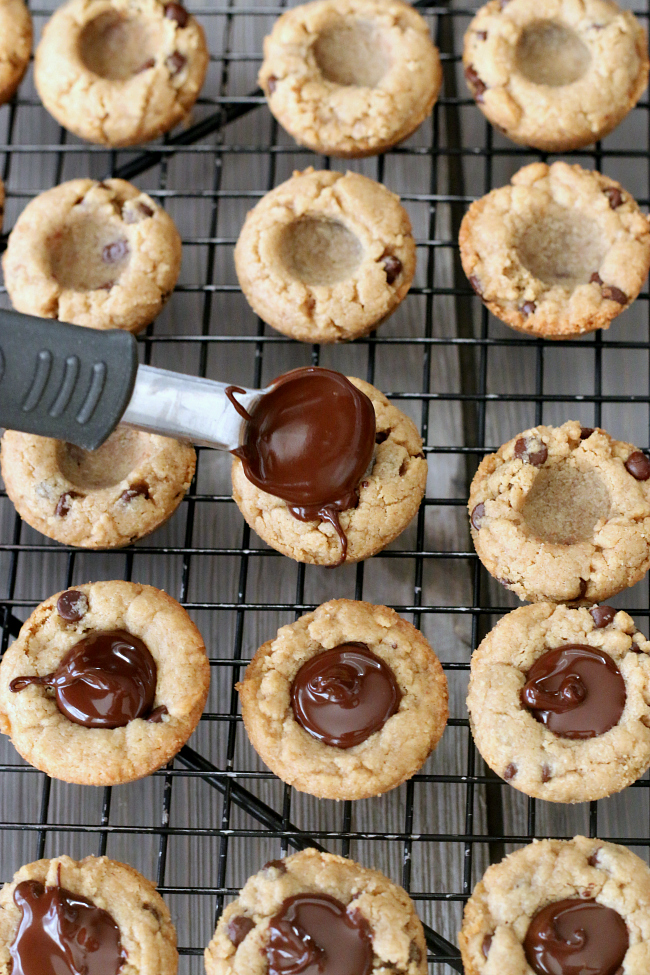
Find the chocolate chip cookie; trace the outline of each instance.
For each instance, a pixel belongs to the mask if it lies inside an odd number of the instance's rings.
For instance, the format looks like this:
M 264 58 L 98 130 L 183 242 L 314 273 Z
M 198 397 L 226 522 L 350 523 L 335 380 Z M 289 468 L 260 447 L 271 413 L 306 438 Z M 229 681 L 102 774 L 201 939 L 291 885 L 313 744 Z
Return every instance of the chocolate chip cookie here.
M 24 759 L 56 779 L 88 785 L 115 785 L 142 778 L 168 762 L 189 738 L 198 723 L 206 701 L 209 684 L 209 666 L 202 637 L 184 609 L 166 593 L 149 586 L 119 581 L 85 584 L 52 596 L 37 607 L 0 663 L 0 731 L 10 736 L 15 748 Z
M 115 147 L 132 145 L 157 138 L 181 121 L 192 109 L 204 82 L 209 60 L 203 29 L 181 3 L 162 0 L 68 0 L 53 15 L 45 27 L 35 55 L 34 81 L 44 106 L 64 128 L 89 141 Z
M 462 221 L 459 239 L 463 268 L 473 288 L 493 314 L 518 331 L 553 339 L 568 337 L 607 327 L 637 296 L 650 268 L 650 225 L 634 199 L 619 183 L 602 174 L 557 161 L 551 165 L 536 162 L 521 169 L 511 178 L 511 185 L 496 189 L 472 204 Z
M 139 332 L 154 320 L 173 291 L 181 265 L 181 238 L 172 219 L 152 198 L 126 181 L 115 179 L 98 182 L 88 179 L 77 179 L 62 184 L 40 194 L 27 205 L 12 230 L 3 259 L 5 283 L 14 307 L 21 312 L 100 329 L 118 328 Z
M 13 431 L 5 431 L 1 445 L 0 466 L 7 493 L 23 520 L 41 533 L 62 543 L 87 548 L 117 548 L 127 545 L 152 532 L 167 520 L 178 507 L 190 485 L 195 470 L 196 456 L 193 447 L 175 440 L 119 426 L 100 448 L 91 452 L 61 441 Z
M 396 196 L 380 184 L 360 174 L 317 171 L 310 167 L 269 192 L 248 214 L 235 249 L 235 264 L 240 285 L 252 309 L 275 329 L 303 342 L 329 343 L 352 339 L 371 332 L 397 308 L 408 292 L 415 272 L 416 252 L 409 217 Z
M 650 964 L 650 871 L 647 864 L 625 847 L 597 839 L 575 836 L 571 841 L 549 840 L 535 841 L 488 868 L 466 905 L 459 941 L 466 975 L 521 975 L 525 973 L 574 972 L 606 973 L 623 972 L 627 975 L 644 975 Z
M 87 975 L 116 975 L 120 972 L 141 975 L 176 975 L 178 960 L 175 929 L 167 907 L 153 885 L 131 866 L 104 857 L 89 856 L 78 862 L 65 855 L 49 859 L 44 859 L 22 866 L 0 892 L 0 969 L 4 972 L 83 972 Z
M 246 972 L 273 975 L 292 970 L 302 961 L 302 969 L 316 969 L 324 975 L 340 970 L 336 965 L 337 955 L 345 957 L 351 971 L 363 975 L 373 972 L 399 971 L 407 975 L 427 975 L 426 948 L 422 927 L 412 902 L 406 892 L 378 871 L 366 868 L 348 859 L 310 848 L 283 859 L 272 861 L 249 879 L 236 900 L 225 908 L 205 954 L 206 975 L 235 975 Z
M 401 0 L 317 0 L 288 10 L 277 21 L 270 35 L 264 39 L 264 60 L 257 80 L 267 96 L 270 111 L 297 142 L 321 154 L 358 158 L 382 152 L 411 135 L 431 112 L 443 80 L 439 54 L 431 40 L 427 23 L 415 9 Z
M 1 0 L 0 5 L 0 105 L 10 100 L 18 87 L 28 67 L 31 52 L 33 32 L 31 17 L 23 0 Z
M 578 5 L 569 0 L 491 0 L 476 13 L 465 35 L 463 61 L 468 86 L 477 104 L 489 121 L 515 142 L 550 152 L 563 152 L 590 144 L 610 133 L 637 103 L 647 84 L 649 67 L 647 34 L 637 19 L 611 0 L 584 0 Z
M 442 736 L 448 716 L 447 682 L 435 653 L 420 632 L 387 607 L 351 600 L 331 600 L 281 630 L 258 650 L 238 687 L 244 722 L 250 740 L 262 759 L 283 781 L 311 795 L 336 799 L 359 799 L 384 793 L 412 776 L 421 767 Z
M 473 654 L 467 703 L 474 740 L 486 763 L 512 786 L 531 796 L 554 802 L 585 802 L 616 793 L 640 778 L 650 765 L 650 644 L 629 615 L 605 605 L 573 609 L 547 602 L 518 608 L 501 619 Z
M 468 506 L 472 536 L 478 556 L 490 573 L 524 601 L 602 601 L 641 580 L 650 565 L 650 462 L 635 445 L 615 440 L 601 429 L 583 428 L 577 421 L 569 421 L 558 428 L 542 426 L 525 431 L 483 459 L 472 482 Z

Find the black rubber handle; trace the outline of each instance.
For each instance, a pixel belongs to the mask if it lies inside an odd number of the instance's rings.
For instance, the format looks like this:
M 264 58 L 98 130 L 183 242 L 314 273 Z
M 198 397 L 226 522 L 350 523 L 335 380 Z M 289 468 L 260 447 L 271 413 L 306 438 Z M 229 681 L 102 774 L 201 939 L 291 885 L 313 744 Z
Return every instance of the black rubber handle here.
M 119 422 L 131 398 L 138 365 L 137 344 L 132 334 L 119 330 L 102 331 L 0 309 L 0 427 L 64 440 L 87 449 L 95 449 L 103 443 Z

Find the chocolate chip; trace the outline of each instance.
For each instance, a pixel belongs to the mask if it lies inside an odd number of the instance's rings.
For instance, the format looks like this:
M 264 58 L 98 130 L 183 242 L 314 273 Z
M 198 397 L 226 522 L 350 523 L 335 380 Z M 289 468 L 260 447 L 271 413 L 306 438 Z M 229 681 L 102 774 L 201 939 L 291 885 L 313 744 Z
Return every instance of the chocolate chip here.
M 376 433 L 375 440 L 376 444 L 380 444 L 384 442 L 388 439 L 389 435 L 389 431 L 377 431 Z
M 267 80 L 267 88 L 269 94 L 273 94 L 277 87 L 277 78 L 271 74 Z
M 129 246 L 126 239 L 120 239 L 104 247 L 102 253 L 102 258 L 105 263 L 116 263 L 128 255 L 129 251 Z
M 616 614 L 617 610 L 610 606 L 606 605 L 592 606 L 589 611 L 593 619 L 596 628 L 605 628 L 611 624 Z
M 615 187 L 609 187 L 604 190 L 605 195 L 608 197 L 611 209 L 617 209 L 623 202 L 623 196 L 619 188 Z
M 514 451 L 514 457 L 523 460 L 524 463 L 528 463 L 535 467 L 539 467 L 543 465 L 547 459 L 548 455 L 548 450 L 545 444 L 542 443 L 540 447 L 536 450 L 531 450 L 530 443 L 526 438 L 521 437 L 516 440 Z
M 166 58 L 166 65 L 171 75 L 174 76 L 178 74 L 183 68 L 187 62 L 187 58 L 178 51 L 175 51 Z
M 604 299 L 611 300 L 623 305 L 628 304 L 628 296 L 620 289 L 615 286 L 603 286 L 602 291 L 602 295 Z
M 59 498 L 54 512 L 56 516 L 64 517 L 69 513 L 71 506 L 71 502 L 73 499 L 82 497 L 84 496 L 74 491 L 69 491 L 63 493 Z
M 485 507 L 484 503 L 480 503 L 475 506 L 471 513 L 470 519 L 471 523 L 475 530 L 480 530 L 482 520 L 485 514 Z
M 369 486 L 369 481 L 365 480 L 364 480 L 360 483 L 360 487 L 364 489 L 367 489 Z
M 470 65 L 465 68 L 465 76 L 469 85 L 473 92 L 474 97 L 477 103 L 481 103 L 484 101 L 483 94 L 487 89 L 487 87 L 476 71 L 473 65 Z
M 599 854 L 600 850 L 596 850 L 588 859 L 588 864 L 593 867 L 597 867 L 598 865 Z
M 509 781 L 513 779 L 517 773 L 517 766 L 511 762 L 505 769 L 503 774 L 503 778 L 507 781 Z
M 57 611 L 60 617 L 67 622 L 77 622 L 82 619 L 88 610 L 89 606 L 87 596 L 81 591 L 71 589 L 61 593 L 57 601 Z
M 188 22 L 189 14 L 185 7 L 178 3 L 174 2 L 172 3 L 168 3 L 165 8 L 165 17 L 175 21 L 180 28 L 184 28 Z
M 594 428 L 581 427 L 580 439 L 583 440 L 588 439 L 594 431 Z
M 392 285 L 400 274 L 403 268 L 402 263 L 398 258 L 393 255 L 388 255 L 383 258 L 383 262 L 386 275 L 387 284 Z
M 126 224 L 132 224 L 139 222 L 140 218 L 146 218 L 154 216 L 154 210 L 149 206 L 143 202 L 138 202 L 134 208 L 128 209 L 125 206 L 122 211 L 122 218 Z
M 488 934 L 483 938 L 482 945 L 482 950 L 483 954 L 487 959 L 493 938 L 493 936 Z
M 545 764 L 541 765 L 541 775 L 542 783 L 548 783 L 552 778 L 552 774 L 551 770 L 549 766 Z
M 524 314 L 528 316 L 533 314 L 536 310 L 536 306 L 535 302 L 527 301 L 521 306 L 520 311 Z
M 590 283 L 594 283 L 600 286 L 601 285 L 603 284 L 602 280 L 598 272 L 593 272 L 590 278 Z
M 476 31 L 475 33 L 478 40 L 482 41 L 486 40 L 488 35 L 487 31 Z
M 417 964 L 421 963 L 422 957 L 422 952 L 419 946 L 415 940 L 412 940 L 409 947 L 409 962 L 413 962 Z
M 163 716 L 169 713 L 168 708 L 164 705 L 162 705 L 152 710 L 146 720 L 150 723 L 161 723 Z
M 142 73 L 154 67 L 155 65 L 155 58 L 150 58 L 139 67 L 132 73 L 137 74 Z
M 399 469 L 399 476 L 404 476 L 406 473 L 408 469 L 409 464 L 408 463 L 408 459 L 406 459 L 402 461 L 402 462 Z
M 265 864 L 263 869 L 275 868 L 282 874 L 287 872 L 286 866 L 284 860 L 280 859 L 275 859 L 269 861 Z
M 630 455 L 625 463 L 625 467 L 634 478 L 641 481 L 647 481 L 650 477 L 650 462 L 642 451 L 637 450 Z
M 113 287 L 115 283 L 114 281 L 110 282 L 106 282 L 106 283 L 99 286 L 97 290 L 101 290 L 110 291 Z
M 143 903 L 142 908 L 152 914 L 157 920 L 160 923 L 162 920 L 161 916 L 159 912 L 154 906 L 149 903 Z
M 150 500 L 149 487 L 145 482 L 141 481 L 139 482 L 135 482 L 128 488 L 123 491 L 119 499 L 122 503 L 127 503 L 140 496 L 144 497 L 146 500 Z
M 237 947 L 241 944 L 250 931 L 255 927 L 255 922 L 250 918 L 243 915 L 237 915 L 229 920 L 227 927 L 227 935 L 234 946 Z
M 154 209 L 153 209 L 143 202 L 139 202 L 138 207 L 139 211 L 146 217 L 152 217 L 154 214 Z
M 477 295 L 482 298 L 483 297 L 483 293 L 481 289 L 480 283 L 477 277 L 473 275 L 471 275 L 468 280 L 472 288 Z

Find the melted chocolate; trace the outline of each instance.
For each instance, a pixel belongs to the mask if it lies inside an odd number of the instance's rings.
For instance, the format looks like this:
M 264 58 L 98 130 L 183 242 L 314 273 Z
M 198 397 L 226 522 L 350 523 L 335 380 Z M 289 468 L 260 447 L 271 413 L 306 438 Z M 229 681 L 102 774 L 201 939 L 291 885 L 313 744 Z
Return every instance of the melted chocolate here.
M 347 553 L 347 539 L 339 521 L 339 512 L 357 507 L 359 483 L 372 460 L 375 442 L 375 413 L 370 399 L 339 373 L 316 367 L 306 367 L 280 376 L 256 405 L 248 419 L 244 444 L 231 452 L 241 458 L 247 478 L 259 488 L 284 500 L 293 516 L 302 521 L 327 520 L 333 525 L 341 541 L 341 565 Z
M 10 691 L 17 692 L 32 684 L 54 687 L 57 707 L 72 722 L 93 728 L 110 728 L 123 727 L 133 719 L 150 715 L 153 721 L 160 720 L 152 709 L 154 702 L 157 678 L 156 665 L 146 645 L 138 638 L 121 629 L 107 632 L 93 632 L 73 646 L 63 658 L 55 672 L 44 676 L 28 676 L 15 678 L 10 685 Z
M 280 910 L 270 921 L 267 949 L 268 975 L 367 975 L 371 972 L 373 955 L 370 929 L 366 920 L 358 911 L 348 914 L 345 906 L 331 896 L 322 894 L 299 894 L 285 900 Z
M 15 939 L 9 949 L 12 960 L 12 975 L 117 975 L 126 961 L 126 955 L 121 945 L 119 928 L 109 913 L 95 906 L 91 901 L 60 886 L 46 887 L 40 882 L 27 880 L 17 884 L 14 893 L 14 901 L 23 913 Z
M 524 940 L 524 948 L 527 960 L 536 975 L 617 975 L 629 945 L 629 936 L 625 922 L 617 912 L 591 899 L 566 899 L 547 905 L 532 918 Z
M 291 702 L 295 719 L 309 734 L 328 745 L 344 749 L 350 748 L 364 741 L 384 724 L 397 710 L 402 696 L 392 671 L 384 662 L 361 643 L 346 643 L 317 655 L 301 666 L 291 686 Z
M 625 707 L 626 693 L 624 680 L 618 668 L 610 656 L 601 650 L 584 645 L 569 644 L 548 651 L 533 664 L 527 675 L 527 682 L 521 692 L 521 703 L 539 721 L 560 737 L 575 739 L 588 739 L 603 734 L 617 724 Z

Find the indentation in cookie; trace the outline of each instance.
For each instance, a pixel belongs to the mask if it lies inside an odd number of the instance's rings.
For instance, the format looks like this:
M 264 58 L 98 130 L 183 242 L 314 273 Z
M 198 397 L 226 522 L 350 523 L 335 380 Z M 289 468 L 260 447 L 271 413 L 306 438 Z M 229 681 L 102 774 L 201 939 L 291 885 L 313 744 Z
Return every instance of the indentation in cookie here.
M 391 61 L 381 30 L 369 21 L 348 21 L 342 20 L 323 31 L 318 37 L 314 46 L 314 55 L 318 66 L 324 78 L 329 81 L 343 86 L 376 87 L 389 69 Z
M 86 25 L 81 34 L 79 42 L 80 56 L 86 67 L 95 74 L 108 80 L 125 80 L 138 73 L 150 62 L 155 63 L 155 57 L 162 45 L 162 35 L 159 23 L 136 17 L 126 17 L 114 9 L 100 14 Z
M 522 512 L 526 525 L 532 534 L 542 541 L 557 544 L 572 544 L 592 538 L 594 528 L 598 521 L 608 517 L 611 505 L 610 495 L 601 477 L 594 471 L 580 471 L 568 465 L 540 469 L 524 504 Z
M 99 490 L 119 484 L 135 467 L 140 465 L 145 458 L 146 450 L 141 436 L 137 431 L 119 427 L 97 450 L 89 451 L 68 443 L 62 442 L 57 446 L 57 462 L 64 477 L 74 485 L 87 491 Z
M 290 274 L 308 286 L 325 286 L 334 284 L 352 276 L 362 260 L 363 250 L 360 240 L 342 223 L 335 220 L 311 217 L 304 217 L 289 224 L 283 232 L 279 246 L 280 259 Z
M 76 291 L 93 291 L 112 286 L 127 266 L 130 254 L 128 243 L 117 227 L 111 222 L 104 220 L 99 213 L 87 212 L 81 213 L 82 205 L 74 208 L 66 225 L 59 231 L 51 236 L 48 242 L 51 273 L 61 288 Z
M 515 53 L 516 64 L 519 71 L 526 79 L 536 84 L 560 87 L 574 83 L 584 76 L 591 62 L 591 54 L 576 32 L 562 24 L 549 20 L 538 20 L 526 27 L 519 38 Z
M 571 288 L 590 282 L 594 267 L 601 266 L 607 247 L 596 221 L 587 215 L 561 206 L 552 201 L 541 211 L 532 212 L 513 243 L 521 262 L 535 278 L 550 286 L 559 285 Z

